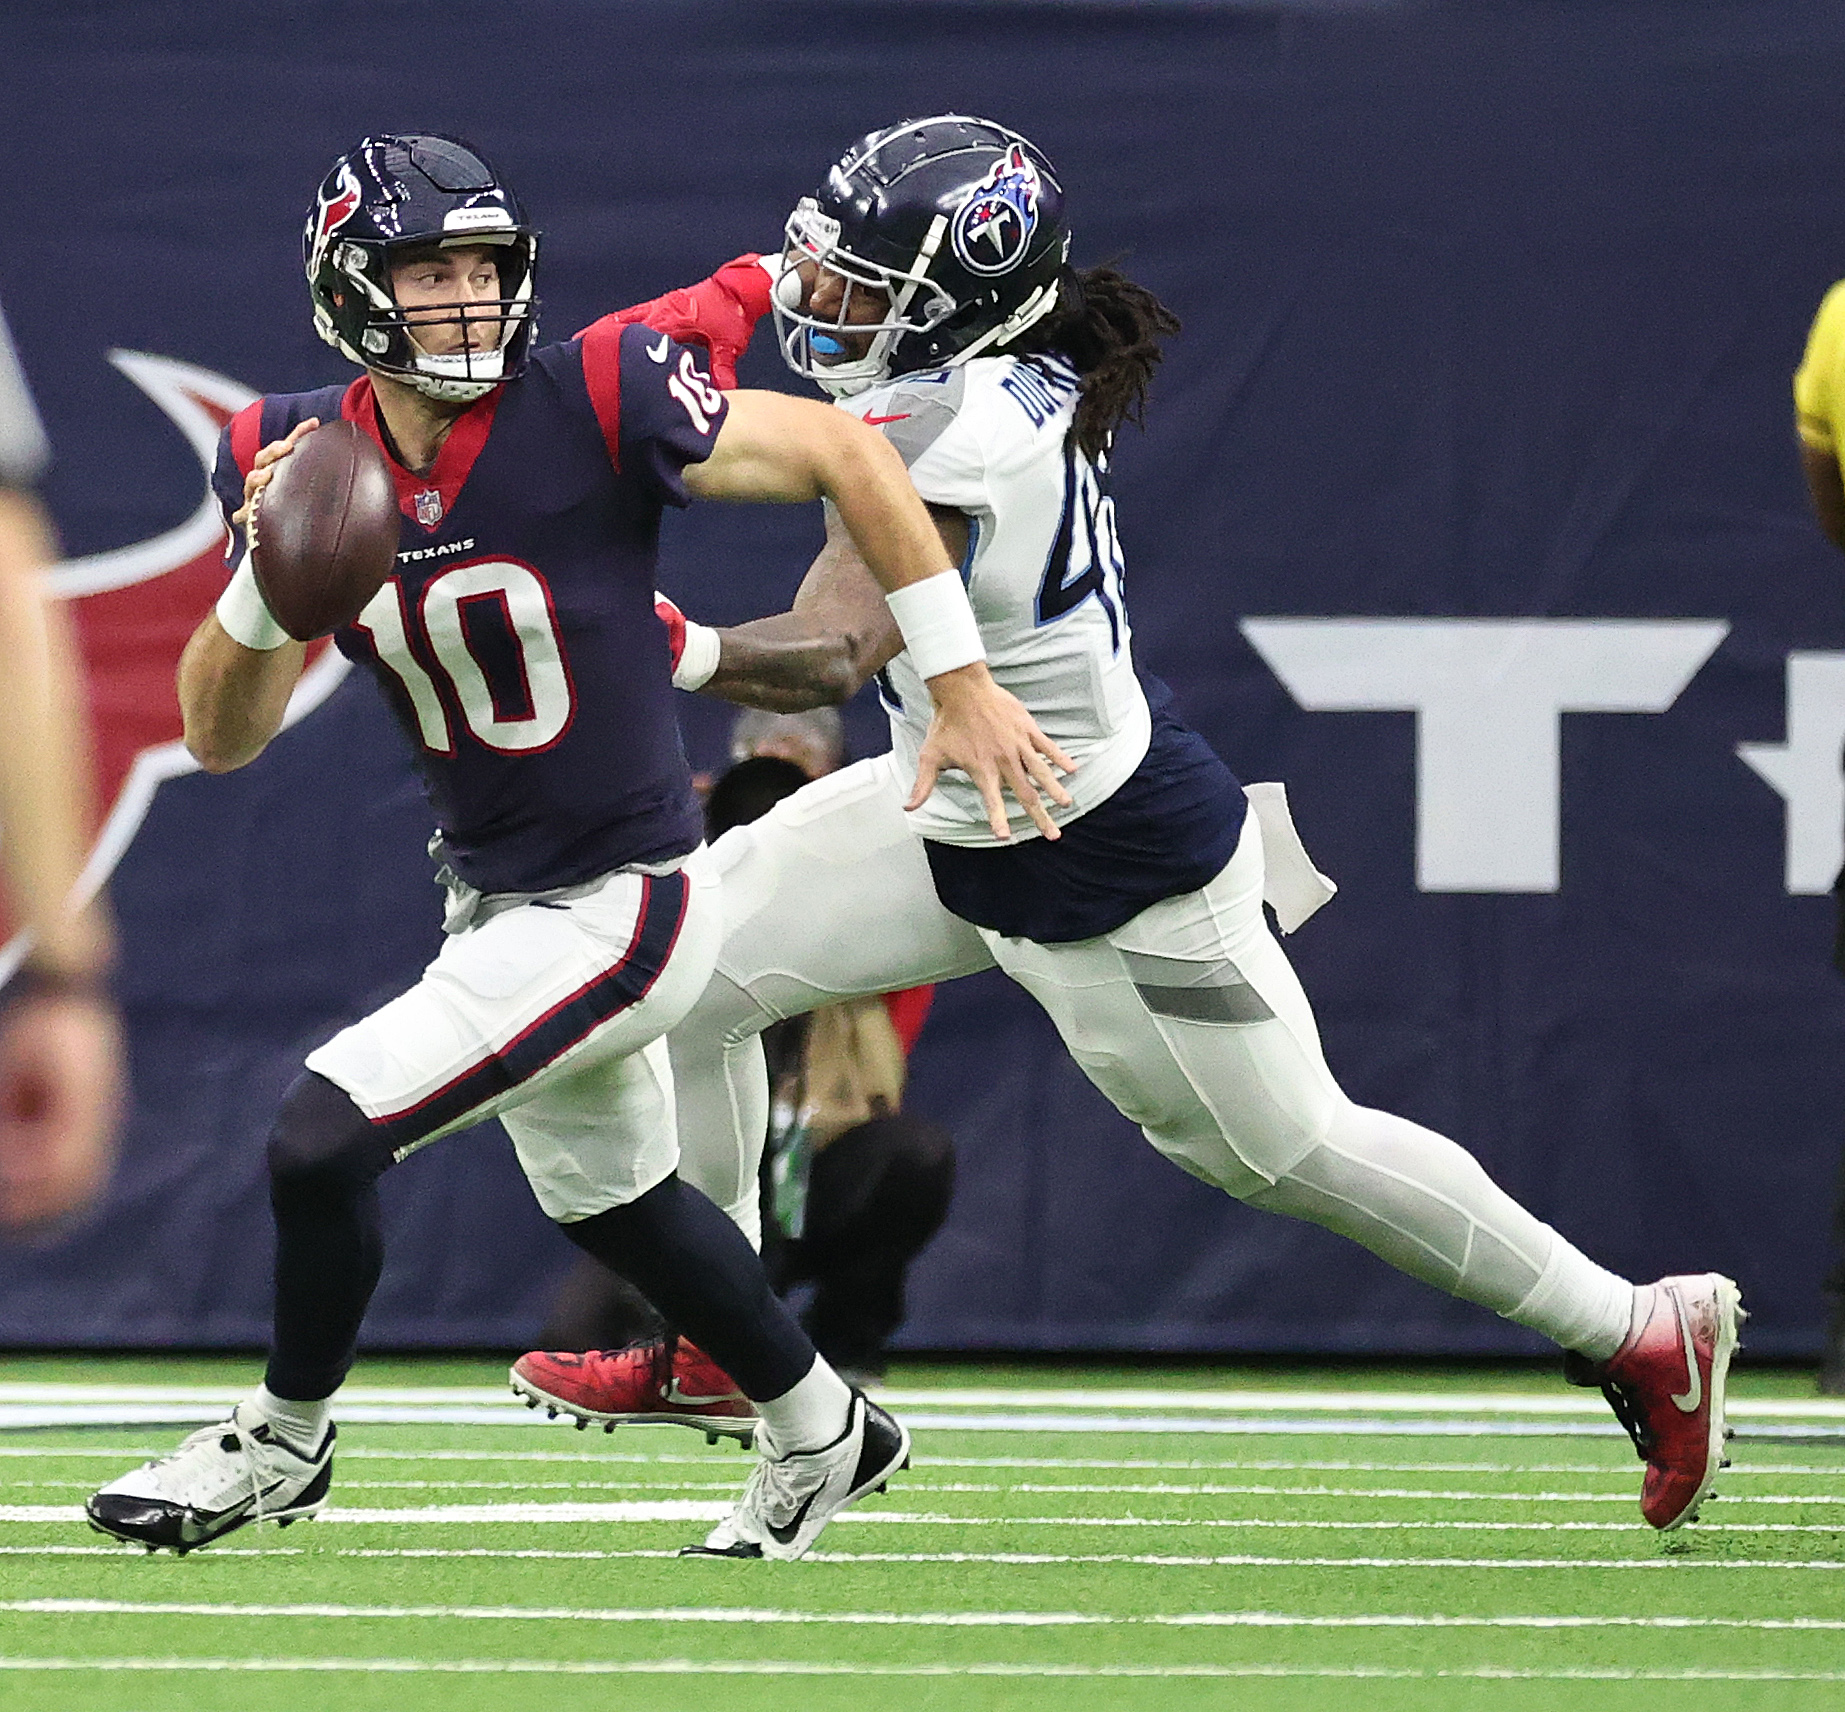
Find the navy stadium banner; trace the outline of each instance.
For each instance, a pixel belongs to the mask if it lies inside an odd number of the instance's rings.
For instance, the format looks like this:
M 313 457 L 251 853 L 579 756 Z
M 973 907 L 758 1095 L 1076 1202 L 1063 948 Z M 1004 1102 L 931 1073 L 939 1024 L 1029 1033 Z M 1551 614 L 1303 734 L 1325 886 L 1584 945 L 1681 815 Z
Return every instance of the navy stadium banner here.
M 993 114 L 1033 135 L 1064 169 L 1082 263 L 1119 256 L 1185 318 L 1141 434 L 1120 447 L 1116 485 L 1140 653 L 1241 777 L 1286 779 L 1306 842 L 1342 893 L 1290 943 L 1348 1090 L 1461 1138 L 1507 1186 L 1602 1261 L 1633 1276 L 1717 1266 L 1744 1281 L 1757 1352 L 1815 1348 L 1845 1107 L 1845 983 L 1830 971 L 1830 886 L 1845 835 L 1845 564 L 1805 515 L 1787 383 L 1823 288 L 1845 270 L 1845 15 L 1809 4 L 1016 4 L 342 3 L 260 9 L 191 1 L 9 7 L 0 57 L 0 290 L 58 453 L 50 486 L 103 737 L 136 1096 L 120 1176 L 106 1208 L 50 1248 L 0 1252 L 0 1344 L 250 1344 L 265 1336 L 270 1245 L 260 1141 L 303 1051 L 410 979 L 438 942 L 425 813 L 405 752 L 369 685 L 318 666 L 296 723 L 247 771 L 208 779 L 176 751 L 170 666 L 220 578 L 202 465 L 218 423 L 253 392 L 323 385 L 346 371 L 312 336 L 298 264 L 298 223 L 330 158 L 370 128 L 454 130 L 499 162 L 546 232 L 540 290 L 553 337 L 777 240 L 781 216 L 845 142 L 877 122 L 944 107 Z M 1027 998 L 994 975 L 943 992 L 915 1059 L 914 1103 L 953 1128 L 963 1161 L 952 1220 L 915 1275 L 909 1344 L 1080 1349 L 1523 1352 L 1536 1341 L 1321 1234 L 1237 1207 L 1164 1163 L 1084 1084 Z M 522 1345 L 568 1259 L 493 1128 L 435 1146 L 386 1180 L 391 1257 L 368 1331 L 380 1345 Z M 808 512 L 702 507 L 668 521 L 664 583 L 697 618 L 732 621 L 783 605 L 819 532 Z M 724 710 L 683 697 L 688 746 L 703 766 L 723 752 Z M 745 383 L 783 383 L 766 339 L 745 361 Z M 873 708 L 851 720 L 860 750 L 881 746 Z

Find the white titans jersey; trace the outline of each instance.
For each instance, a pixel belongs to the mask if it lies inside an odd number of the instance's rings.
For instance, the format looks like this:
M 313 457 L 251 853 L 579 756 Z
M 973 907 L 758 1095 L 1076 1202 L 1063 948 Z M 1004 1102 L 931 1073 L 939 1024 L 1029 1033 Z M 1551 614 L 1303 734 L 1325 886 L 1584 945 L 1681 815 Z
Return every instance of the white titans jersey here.
M 980 358 L 950 369 L 910 374 L 839 403 L 881 430 L 903 455 L 921 498 L 968 515 L 970 560 L 962 569 L 991 670 L 998 682 L 1021 700 L 1043 729 L 1080 767 L 1064 781 L 1075 801 L 1070 808 L 1050 807 L 1057 823 L 1073 820 L 1111 796 L 1138 767 L 1149 746 L 1151 715 L 1133 668 L 1113 508 L 1096 470 L 1068 437 L 1078 395 L 1076 375 L 1060 358 Z M 978 792 L 964 774 L 944 774 L 911 824 L 924 837 L 960 845 L 996 845 Z M 933 714 L 930 698 L 906 651 L 890 663 L 886 699 L 897 758 L 910 778 Z M 1029 816 L 1007 795 L 1013 837 L 1038 836 Z

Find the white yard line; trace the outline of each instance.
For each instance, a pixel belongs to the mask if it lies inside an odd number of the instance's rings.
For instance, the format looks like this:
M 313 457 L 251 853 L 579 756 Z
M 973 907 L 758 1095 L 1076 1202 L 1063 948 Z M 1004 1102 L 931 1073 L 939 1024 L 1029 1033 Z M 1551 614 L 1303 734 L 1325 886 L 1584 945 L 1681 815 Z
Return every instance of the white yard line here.
M 1600 1417 L 1607 1407 L 1596 1393 L 1553 1387 L 1542 1391 L 1296 1390 L 1284 1389 L 1194 1390 L 1104 1387 L 1068 1388 L 882 1388 L 877 1395 L 888 1407 L 1056 1411 L 1104 1409 L 1170 1413 L 1398 1413 Z M 19 1382 L 0 1384 L 0 1404 L 199 1404 L 228 1407 L 244 1395 L 245 1387 L 130 1385 L 81 1385 Z M 517 1412 L 522 1405 L 500 1387 L 400 1387 L 353 1385 L 343 1390 L 342 1401 L 354 1405 L 398 1405 L 423 1408 L 485 1405 Z M 1845 1398 L 1730 1398 L 1729 1409 L 1737 1417 L 1845 1421 Z
M 0 1404 L 164 1404 L 229 1408 L 248 1394 L 258 1369 L 253 1369 L 251 1383 L 221 1386 L 0 1382 Z M 394 1404 L 420 1407 L 486 1405 L 512 1409 L 522 1407 L 506 1387 L 383 1387 L 352 1384 L 342 1389 L 342 1398 L 356 1404 Z
M 1521 1614 L 1454 1615 L 1419 1613 L 1314 1614 L 1267 1611 L 1190 1612 L 1136 1615 L 1049 1611 L 817 1611 L 786 1608 L 720 1607 L 583 1608 L 568 1606 L 366 1605 L 320 1602 L 288 1604 L 43 1598 L 0 1601 L 0 1611 L 22 1615 L 77 1615 L 338 1621 L 580 1622 L 601 1624 L 778 1625 L 835 1627 L 1002 1628 L 1132 1627 L 1302 1629 L 1458 1629 L 1568 1630 L 1591 1629 L 1726 1630 L 1757 1632 L 1845 1632 L 1845 1617 L 1738 1617 L 1705 1615 Z
M 880 1389 L 878 1399 L 892 1409 L 962 1408 L 1057 1411 L 1095 1409 L 1160 1412 L 1249 1413 L 1389 1413 L 1601 1417 L 1608 1407 L 1597 1392 L 1558 1387 L 1539 1392 L 1375 1390 L 1269 1390 L 1193 1391 L 1096 1387 L 1064 1389 Z M 1770 1418 L 1845 1422 L 1845 1398 L 1740 1398 L 1731 1396 L 1726 1407 L 1738 1418 Z
M 1007 1567 L 1090 1565 L 1192 1569 L 1211 1568 L 1469 1569 L 1534 1571 L 1615 1570 L 1655 1570 L 1673 1573 L 1696 1570 L 1845 1572 L 1845 1560 L 1658 1558 L 1321 1557 L 1242 1554 L 1194 1555 L 1107 1553 L 860 1553 L 819 1551 L 804 1560 L 815 1564 L 979 1564 Z M 670 1549 L 430 1548 L 340 1548 L 312 1555 L 339 1559 L 607 1561 L 676 1559 L 678 1552 Z M 96 1556 L 120 1558 L 134 1549 L 120 1545 L 0 1546 L 0 1556 Z M 212 1547 L 211 1558 L 255 1558 L 310 1555 L 307 1547 Z
M 905 1408 L 904 1422 L 916 1430 L 1018 1434 L 1367 1437 L 1451 1438 L 1586 1438 L 1620 1440 L 1625 1436 L 1613 1420 L 1517 1419 L 1515 1413 L 1470 1417 L 1267 1415 L 1178 1416 L 1034 1413 L 934 1413 Z M 38 1404 L 0 1402 L 0 1431 L 51 1430 L 68 1427 L 196 1427 L 224 1417 L 234 1399 L 220 1398 L 208 1404 L 101 1402 Z M 486 1426 L 530 1429 L 535 1417 L 517 1405 L 376 1404 L 352 1402 L 342 1395 L 338 1418 L 349 1424 Z M 1826 1416 L 1813 1422 L 1760 1420 L 1740 1427 L 1738 1437 L 1749 1442 L 1845 1441 L 1845 1423 Z M 1743 1420 L 1745 1413 L 1732 1409 L 1732 1419 Z
M 427 1506 L 401 1509 L 327 1508 L 316 1519 L 319 1524 L 440 1524 L 716 1521 L 732 1513 L 735 1501 L 664 1500 L 657 1502 L 545 1503 Z M 86 1519 L 81 1506 L 51 1505 L 0 1506 L 0 1522 L 81 1523 Z
M 1630 1453 L 1615 1461 L 1592 1463 L 1524 1463 L 1473 1461 L 1374 1461 L 1343 1459 L 1195 1459 L 973 1456 L 960 1457 L 919 1454 L 913 1459 L 915 1468 L 1209 1473 L 1226 1472 L 1471 1473 L 1518 1475 L 1553 1474 L 1630 1478 L 1637 1470 Z M 339 1462 L 539 1464 L 636 1467 L 747 1468 L 740 1452 L 720 1451 L 695 1454 L 619 1451 L 598 1440 L 594 1451 L 423 1449 L 394 1450 L 372 1446 L 339 1448 Z M 158 1456 L 172 1448 L 170 1444 L 106 1448 L 95 1446 L 25 1446 L 0 1444 L 0 1459 L 99 1460 L 113 1463 Z M 1837 1477 L 1845 1474 L 1845 1457 L 1823 1464 L 1744 1461 L 1726 1472 L 1723 1478 L 1800 1476 Z
M 899 1412 L 907 1425 L 920 1430 L 973 1432 L 1168 1435 L 1465 1438 L 1585 1438 L 1625 1440 L 1625 1433 L 1611 1418 L 1586 1420 L 1537 1420 L 1506 1417 L 1402 1418 L 1267 1415 L 1171 1417 L 1116 1415 L 925 1413 L 908 1408 Z M 1845 1441 L 1845 1423 L 1825 1418 L 1815 1423 L 1763 1421 L 1737 1429 L 1740 1440 L 1801 1442 L 1806 1440 Z M 1733 1408 L 1729 1413 L 1733 1422 L 1741 1418 Z
M 145 1426 L 197 1427 L 224 1419 L 239 1399 L 236 1394 L 197 1403 L 180 1402 L 88 1401 L 45 1403 L 0 1402 L 0 1431 L 53 1430 L 62 1427 Z M 345 1423 L 404 1425 L 528 1426 L 533 1418 L 522 1407 L 480 1404 L 349 1404 L 342 1398 L 340 1420 Z
M 1044 1516 L 997 1517 L 859 1510 L 837 1517 L 833 1526 L 879 1525 L 969 1527 L 1164 1528 L 1366 1531 L 1638 1532 L 1641 1524 L 1624 1521 L 1350 1520 L 1247 1518 Z M 465 1525 L 691 1521 L 720 1519 L 734 1508 L 729 1502 L 669 1500 L 658 1503 L 524 1503 L 424 1506 L 397 1509 L 329 1507 L 315 1519 L 322 1525 Z M 0 1523 L 78 1524 L 86 1520 L 81 1507 L 73 1505 L 0 1505 Z M 1840 1524 L 1698 1523 L 1698 1532 L 1839 1534 Z
M 1122 1483 L 1024 1482 L 1008 1484 L 903 1479 L 903 1493 L 1000 1496 L 1269 1497 L 1296 1499 L 1366 1499 L 1409 1502 L 1627 1504 L 1637 1501 L 1632 1486 L 1616 1492 L 1543 1491 L 1371 1487 L 1296 1486 L 1261 1483 Z M 341 1480 L 339 1491 L 430 1491 L 444 1493 L 480 1491 L 664 1492 L 738 1492 L 742 1475 L 729 1480 L 710 1482 L 579 1481 L 575 1482 L 499 1481 Z M 1845 1505 L 1845 1494 L 1827 1493 L 1793 1494 L 1749 1492 L 1730 1499 L 1735 1505 Z M 0 1490 L 89 1490 L 90 1481 L 0 1482 Z M 647 1498 L 620 1502 L 663 1503 L 677 1501 Z
M 1537 1463 L 1420 1461 L 1384 1462 L 1338 1459 L 1122 1459 L 1034 1457 L 953 1457 L 916 1455 L 912 1464 L 919 1468 L 1178 1472 L 1203 1473 L 1220 1471 L 1286 1472 L 1550 1474 L 1593 1475 L 1627 1478 L 1636 1471 L 1631 1456 L 1602 1463 Z M 1828 1464 L 1744 1463 L 1726 1471 L 1726 1478 L 1736 1475 L 1808 1475 L 1834 1477 L 1845 1475 L 1844 1457 Z M 416 1453 L 364 1450 L 341 1455 L 414 1457 Z M 542 1456 L 549 1453 L 490 1453 L 505 1457 Z M 663 1456 L 645 1460 L 664 1462 L 672 1459 Z
M 1145 1388 L 941 1388 L 896 1388 L 880 1394 L 889 1405 L 910 1415 L 913 1428 L 963 1431 L 1189 1434 L 1312 1433 L 1413 1433 L 1419 1436 L 1556 1434 L 1606 1436 L 1619 1433 L 1598 1396 L 1560 1389 L 1538 1392 L 1381 1390 L 1187 1390 Z M 237 1401 L 242 1387 L 0 1383 L 0 1429 L 78 1425 L 192 1424 L 213 1419 Z M 359 1386 L 342 1393 L 341 1418 L 354 1423 L 512 1425 L 530 1419 L 516 1398 L 494 1387 Z M 1845 1399 L 1810 1398 L 1732 1398 L 1728 1411 L 1736 1422 L 1772 1426 L 1776 1437 L 1845 1429 Z
M 1003 1566 L 1071 1565 L 1076 1564 L 1174 1568 L 1353 1568 L 1397 1571 L 1405 1569 L 1608 1570 L 1642 1570 L 1737 1569 L 1845 1571 L 1845 1561 L 1696 1559 L 1687 1557 L 1575 1559 L 1551 1558 L 1410 1557 L 1324 1557 L 1223 1554 L 1208 1556 L 1179 1556 L 1167 1554 L 887 1553 L 846 1553 L 818 1552 L 810 1554 L 811 1561 L 826 1563 L 979 1563 Z
M 835 1519 L 833 1526 L 884 1525 L 901 1526 L 1316 1530 L 1349 1531 L 1641 1532 L 1641 1523 L 1624 1521 L 1361 1520 L 1241 1518 L 1046 1516 L 965 1516 L 895 1511 L 854 1510 Z M 429 1506 L 389 1509 L 330 1507 L 316 1518 L 319 1524 L 465 1525 L 635 1522 L 722 1519 L 734 1507 L 727 1502 L 667 1501 L 656 1503 L 522 1503 Z M 83 1509 L 74 1505 L 0 1505 L 0 1523 L 64 1524 L 84 1522 Z M 1842 1525 L 1757 1522 L 1697 1524 L 1698 1533 L 1750 1533 L 1839 1534 Z
M 270 1673 L 320 1673 L 377 1675 L 463 1674 L 510 1675 L 1092 1679 L 1175 1678 L 1205 1679 L 1484 1680 L 1833 1683 L 1845 1681 L 1845 1671 L 1682 1669 L 1520 1669 L 1488 1667 L 1422 1670 L 1387 1667 L 1176 1664 L 1071 1665 L 1002 1663 L 888 1665 L 852 1662 L 691 1660 L 437 1660 L 358 1658 L 45 1658 L 0 1658 L 0 1669 L 29 1672 Z

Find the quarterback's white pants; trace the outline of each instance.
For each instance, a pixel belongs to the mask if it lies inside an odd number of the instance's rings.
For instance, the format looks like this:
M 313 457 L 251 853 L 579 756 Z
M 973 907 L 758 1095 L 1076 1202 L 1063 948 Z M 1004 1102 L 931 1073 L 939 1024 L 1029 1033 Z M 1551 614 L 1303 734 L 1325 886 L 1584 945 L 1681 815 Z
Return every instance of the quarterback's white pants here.
M 700 850 L 677 872 L 657 875 L 617 872 L 573 893 L 528 899 L 488 898 L 473 924 L 450 937 L 416 985 L 309 1054 L 305 1065 L 342 1088 L 372 1121 L 400 1140 L 397 1157 L 491 1115 L 501 1118 L 540 1206 L 553 1219 L 570 1223 L 634 1200 L 665 1179 L 678 1163 L 674 1091 L 664 1034 L 685 1016 L 710 976 L 721 933 L 716 879 Z
M 1105 937 L 1058 945 L 1011 939 L 960 921 L 937 900 L 925 856 L 901 809 L 905 793 L 887 755 L 814 783 L 719 841 L 711 853 L 723 889 L 724 935 L 711 985 L 671 1039 L 684 1142 L 682 1172 L 756 1235 L 755 1174 L 767 1117 L 758 1030 L 840 997 L 939 981 L 997 965 L 1040 1001 L 1086 1075 L 1169 1159 L 1241 1199 L 1341 1231 L 1405 1271 L 1592 1353 L 1610 1354 L 1625 1330 L 1632 1292 L 1508 1198 L 1458 1145 L 1401 1118 L 1355 1106 L 1328 1071 L 1307 997 L 1262 914 L 1263 843 L 1252 813 L 1233 859 L 1206 888 L 1156 904 Z

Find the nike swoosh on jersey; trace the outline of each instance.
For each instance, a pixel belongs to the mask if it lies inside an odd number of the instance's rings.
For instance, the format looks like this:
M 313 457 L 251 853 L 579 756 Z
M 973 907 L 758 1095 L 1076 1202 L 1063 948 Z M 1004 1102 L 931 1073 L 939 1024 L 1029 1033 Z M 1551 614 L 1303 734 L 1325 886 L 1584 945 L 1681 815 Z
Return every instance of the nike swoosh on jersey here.
M 820 1494 L 822 1487 L 817 1486 L 802 1503 L 787 1526 L 780 1527 L 771 1522 L 766 1523 L 771 1536 L 781 1545 L 788 1545 L 796 1538 L 809 1511 Z
M 873 415 L 862 418 L 867 425 L 875 426 L 908 419 L 913 413 L 905 413 L 889 415 Z
M 670 337 L 662 333 L 657 344 L 646 347 L 646 353 L 650 359 L 657 364 L 664 363 L 670 348 Z
M 1702 1399 L 1701 1371 L 1698 1362 L 1694 1339 L 1680 1292 L 1675 1289 L 1670 1292 L 1678 1320 L 1683 1348 L 1688 1370 L 1689 1388 L 1685 1394 L 1671 1394 L 1671 1401 L 1681 1412 L 1692 1413 L 1700 1407 Z

